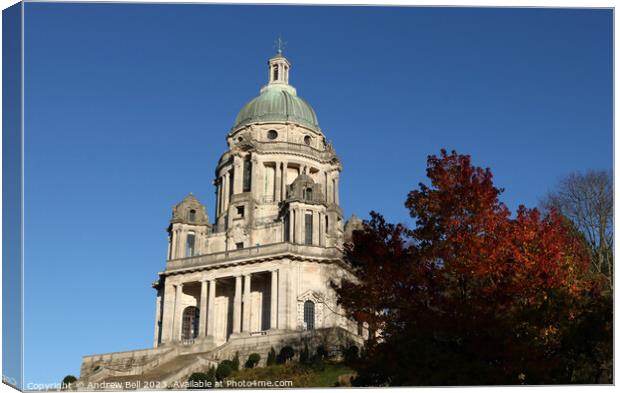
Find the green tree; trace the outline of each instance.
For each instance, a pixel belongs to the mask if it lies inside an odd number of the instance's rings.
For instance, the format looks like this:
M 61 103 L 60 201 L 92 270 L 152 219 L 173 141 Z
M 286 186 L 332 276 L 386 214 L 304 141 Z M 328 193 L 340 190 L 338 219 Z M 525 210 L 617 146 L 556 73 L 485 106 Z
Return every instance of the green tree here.
M 215 373 L 216 379 L 219 381 L 223 380 L 228 377 L 232 374 L 233 370 L 232 362 L 229 360 L 223 360 L 218 366 Z
M 233 358 L 231 366 L 234 371 L 238 371 L 239 370 L 240 362 L 239 357 L 239 353 L 238 350 L 235 354 L 234 358 Z
M 284 364 L 294 357 L 295 353 L 293 348 L 290 346 L 286 346 L 282 347 L 275 361 L 279 364 Z
M 188 383 L 189 385 L 188 389 L 203 389 L 213 387 L 215 382 L 214 373 L 207 373 L 197 372 L 190 375 L 188 379 Z
M 62 383 L 61 390 L 67 390 L 71 388 L 71 384 L 77 382 L 77 378 L 75 376 L 71 375 L 68 375 L 63 378 Z
M 276 353 L 274 348 L 272 346 L 268 354 L 267 361 L 267 366 L 270 366 L 276 363 Z
M 245 367 L 250 369 L 255 367 L 259 363 L 261 358 L 259 354 L 257 353 L 254 353 L 250 354 L 245 364 Z

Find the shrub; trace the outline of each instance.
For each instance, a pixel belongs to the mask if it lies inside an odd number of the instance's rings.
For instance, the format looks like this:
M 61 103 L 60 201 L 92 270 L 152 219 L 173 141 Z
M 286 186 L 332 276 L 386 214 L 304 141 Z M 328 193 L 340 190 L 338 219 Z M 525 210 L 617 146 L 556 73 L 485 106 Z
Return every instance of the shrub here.
M 211 381 L 214 385 L 216 381 L 216 368 L 213 366 L 211 366 L 208 371 L 207 374 L 209 381 Z
M 250 354 L 245 364 L 245 367 L 248 368 L 254 368 L 259 362 L 261 358 L 259 354 L 257 353 L 254 353 Z
M 234 371 L 238 371 L 239 370 L 240 362 L 239 357 L 239 353 L 238 350 L 235 354 L 235 357 L 233 358 L 231 366 Z
M 188 389 L 204 389 L 209 387 L 213 387 L 214 381 L 214 376 L 207 373 L 197 372 L 190 375 L 188 379 L 188 385 L 189 383 Z
M 326 359 L 328 357 L 328 353 L 326 349 L 323 345 L 319 345 L 316 350 L 316 356 L 322 360 Z
M 267 361 L 267 366 L 270 366 L 276 363 L 276 355 L 275 350 L 272 346 L 268 354 Z
M 282 347 L 275 361 L 279 364 L 283 364 L 289 362 L 287 361 L 293 358 L 295 353 L 292 347 L 290 346 L 286 346 Z
M 344 359 L 346 363 L 349 363 L 353 361 L 358 359 L 359 355 L 359 350 L 357 346 L 353 345 L 352 345 L 344 351 Z
M 232 361 L 228 360 L 223 360 L 218 366 L 215 373 L 216 375 L 216 379 L 221 381 L 222 380 L 228 377 L 232 374 L 233 370 L 232 365 Z
M 305 342 L 304 347 L 300 352 L 299 362 L 303 364 L 304 364 L 308 363 L 309 359 L 309 351 L 307 343 L 306 344 Z
M 70 384 L 74 383 L 78 380 L 77 379 L 75 376 L 71 375 L 68 375 L 63 378 L 62 383 L 61 390 L 66 390 L 70 388 Z

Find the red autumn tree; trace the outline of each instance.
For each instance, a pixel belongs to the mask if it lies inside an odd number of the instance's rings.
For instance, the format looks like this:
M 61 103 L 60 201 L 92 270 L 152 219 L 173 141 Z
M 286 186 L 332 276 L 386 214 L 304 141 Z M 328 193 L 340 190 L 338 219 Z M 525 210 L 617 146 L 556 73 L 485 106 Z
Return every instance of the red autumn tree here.
M 588 311 L 599 300 L 597 278 L 588 275 L 588 254 L 583 242 L 557 213 L 553 212 L 543 218 L 536 209 L 519 208 L 514 219 L 499 198 L 502 190 L 493 186 L 491 170 L 473 166 L 469 156 L 442 151 L 440 156 L 429 156 L 427 169 L 430 185 L 420 184 L 419 189 L 409 193 L 406 203 L 417 226 L 410 231 L 399 225 L 388 224 L 375 212 L 363 230 L 354 234 L 354 243 L 346 250 L 346 258 L 356 271 L 358 280 L 344 282 L 336 288 L 340 302 L 352 317 L 367 322 L 380 333 L 378 340 L 368 345 L 366 358 L 358 363 L 358 384 L 381 385 L 564 383 L 575 381 L 581 366 L 572 360 L 578 350 L 575 342 L 566 342 L 581 326 L 594 323 Z M 606 337 L 603 321 L 598 322 L 599 338 Z

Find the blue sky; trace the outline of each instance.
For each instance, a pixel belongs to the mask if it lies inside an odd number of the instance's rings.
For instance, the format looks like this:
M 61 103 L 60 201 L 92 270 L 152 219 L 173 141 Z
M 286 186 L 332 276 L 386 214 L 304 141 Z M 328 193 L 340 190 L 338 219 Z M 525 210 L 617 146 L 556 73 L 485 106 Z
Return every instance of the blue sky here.
M 520 203 L 533 207 L 561 176 L 576 170 L 612 168 L 612 12 L 608 10 L 266 6 L 70 4 L 27 3 L 25 10 L 25 155 L 26 159 L 25 382 L 47 383 L 60 381 L 66 374 L 78 375 L 82 355 L 150 347 L 153 336 L 155 293 L 150 284 L 165 265 L 166 229 L 172 206 L 191 191 L 205 203 L 213 217 L 214 191 L 212 184 L 215 164 L 226 148 L 225 138 L 239 109 L 267 82 L 266 61 L 274 53 L 273 41 L 280 33 L 288 43 L 285 53 L 292 63 L 291 82 L 316 111 L 323 131 L 332 140 L 344 166 L 341 181 L 341 203 L 347 217 L 353 213 L 365 218 L 370 210 L 380 211 L 390 220 L 412 224 L 403 205 L 407 193 L 425 179 L 425 160 L 443 147 L 472 155 L 475 164 L 492 168 L 497 186 L 506 188 L 503 199 L 513 211 Z

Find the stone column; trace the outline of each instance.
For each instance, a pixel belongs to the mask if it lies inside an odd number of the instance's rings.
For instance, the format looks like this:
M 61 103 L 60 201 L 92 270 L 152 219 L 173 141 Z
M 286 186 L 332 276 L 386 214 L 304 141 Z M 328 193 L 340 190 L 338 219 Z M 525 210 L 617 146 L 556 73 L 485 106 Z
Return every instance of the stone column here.
M 199 322 L 199 337 L 203 339 L 206 335 L 206 330 L 207 308 L 207 292 L 208 284 L 206 280 L 202 280 L 201 283 L 200 301 Z
M 160 331 L 162 327 L 161 320 L 161 316 L 162 298 L 161 289 L 158 289 L 157 297 L 156 302 L 155 328 L 154 331 L 154 348 L 158 348 L 159 344 Z
M 215 183 L 216 187 L 216 199 L 215 203 L 216 209 L 216 220 L 219 215 L 221 211 L 220 201 L 221 187 L 221 182 L 220 178 L 218 178 Z
M 332 188 L 332 178 L 331 173 L 329 173 L 326 178 L 327 183 L 325 187 L 325 198 L 327 199 L 327 203 L 334 203 L 334 194 Z
M 270 302 L 271 300 L 270 309 L 270 329 L 278 329 L 278 324 L 277 320 L 278 312 L 278 270 L 273 270 L 271 273 L 271 285 Z
M 187 239 L 187 234 L 184 230 L 179 230 L 178 235 L 178 243 L 177 254 L 177 258 L 182 258 L 187 257 L 187 253 L 186 255 L 187 249 L 186 245 Z
M 289 297 L 288 302 L 288 321 L 289 329 L 297 329 L 297 300 L 298 273 L 298 264 L 289 264 L 289 274 L 287 279 L 289 282 L 289 289 L 287 293 Z
M 285 160 L 282 164 L 282 168 L 281 189 L 281 199 L 284 200 L 286 199 L 287 176 L 287 172 L 288 164 Z
M 215 305 L 216 283 L 216 279 L 210 279 L 208 287 L 209 287 L 208 300 L 208 307 L 207 334 L 210 336 L 214 336 L 215 322 Z
M 174 318 L 174 309 L 176 301 L 176 295 L 174 286 L 170 283 L 166 282 L 164 289 L 164 304 L 162 320 L 162 342 L 165 343 L 172 341 L 172 333 Z
M 230 184 L 230 172 L 226 172 L 225 176 L 224 177 L 224 190 L 223 201 L 224 199 L 223 208 L 223 212 L 226 211 L 228 206 L 229 200 L 230 190 L 229 192 Z
M 183 283 L 179 283 L 176 287 L 175 303 L 174 310 L 173 332 L 173 336 L 172 341 L 179 341 L 181 337 L 181 317 L 182 313 L 181 306 L 182 293 Z
M 175 259 L 176 257 L 176 252 L 178 241 L 178 230 L 174 229 L 171 232 L 171 237 L 172 235 L 171 242 L 171 247 L 172 249 L 170 255 L 170 259 Z
M 317 211 L 313 211 L 313 215 L 312 230 L 313 233 L 312 238 L 312 245 L 319 245 L 320 243 L 320 233 L 319 229 L 321 224 L 320 221 L 320 216 L 318 212 Z
M 241 294 L 242 286 L 242 276 L 235 276 L 235 289 L 233 309 L 233 333 L 239 333 L 241 330 L 241 326 L 242 292 Z
M 288 215 L 289 213 L 289 229 L 288 227 L 289 235 L 288 233 L 289 241 L 290 243 L 294 243 L 294 224 L 295 226 L 294 218 L 294 214 L 293 210 L 289 210 Z
M 281 201 L 281 188 L 282 168 L 281 163 L 277 162 L 276 161 L 275 168 L 274 180 L 275 188 L 275 199 L 274 197 L 275 202 L 277 202 Z
M 237 194 L 243 192 L 243 159 L 241 156 L 235 155 L 233 160 L 234 164 L 234 171 L 235 175 L 233 181 L 234 181 L 233 188 L 233 194 Z
M 250 329 L 251 301 L 250 297 L 251 285 L 251 275 L 247 273 L 244 277 L 243 305 L 243 319 L 242 323 L 243 327 L 243 332 L 248 332 L 249 334 Z
M 335 204 L 339 205 L 339 176 L 335 177 Z
M 323 190 L 326 204 L 327 203 L 329 203 L 328 183 L 328 173 L 327 170 L 324 174 L 324 185 Z
M 303 233 L 304 233 L 303 229 L 305 225 L 305 213 L 303 209 L 299 208 L 296 209 L 296 214 L 297 220 L 295 232 L 296 236 L 296 243 L 299 244 L 304 244 L 305 242 L 305 238 L 303 237 Z

